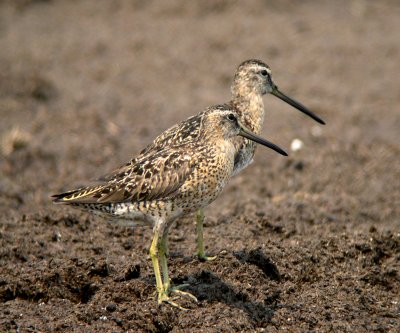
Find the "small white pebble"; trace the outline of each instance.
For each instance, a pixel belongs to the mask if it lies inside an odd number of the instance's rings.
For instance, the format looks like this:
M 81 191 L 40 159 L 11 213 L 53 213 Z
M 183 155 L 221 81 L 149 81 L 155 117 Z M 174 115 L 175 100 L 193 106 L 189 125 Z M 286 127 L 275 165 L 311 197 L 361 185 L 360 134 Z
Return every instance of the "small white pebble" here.
M 108 319 L 107 316 L 103 316 L 99 317 L 100 320 L 105 321 Z
M 291 143 L 290 148 L 293 152 L 298 151 L 303 148 L 303 142 L 299 139 L 294 139 Z

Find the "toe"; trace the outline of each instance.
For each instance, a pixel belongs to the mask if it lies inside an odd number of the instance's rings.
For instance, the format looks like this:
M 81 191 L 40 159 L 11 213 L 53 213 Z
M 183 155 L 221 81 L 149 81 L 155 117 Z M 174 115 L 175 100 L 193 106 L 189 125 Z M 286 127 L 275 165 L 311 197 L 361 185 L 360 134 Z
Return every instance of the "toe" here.
M 203 262 L 208 261 L 212 261 L 218 258 L 216 257 L 218 256 L 210 256 L 202 255 L 198 255 L 198 259 Z
M 188 292 L 183 291 L 176 288 L 172 288 L 170 291 L 170 292 L 180 296 L 189 298 L 195 302 L 198 303 L 198 299 L 192 294 Z M 180 287 L 179 285 L 178 287 Z

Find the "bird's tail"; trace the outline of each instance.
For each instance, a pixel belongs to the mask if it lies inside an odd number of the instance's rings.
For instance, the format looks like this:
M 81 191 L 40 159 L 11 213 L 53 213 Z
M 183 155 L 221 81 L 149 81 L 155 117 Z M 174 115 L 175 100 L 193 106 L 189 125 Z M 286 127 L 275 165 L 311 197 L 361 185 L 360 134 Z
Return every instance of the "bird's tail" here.
M 81 203 L 92 203 L 97 201 L 98 199 L 96 195 L 104 186 L 102 185 L 91 187 L 85 187 L 69 191 L 63 193 L 57 194 L 52 195 L 51 198 L 54 203 L 64 204 Z

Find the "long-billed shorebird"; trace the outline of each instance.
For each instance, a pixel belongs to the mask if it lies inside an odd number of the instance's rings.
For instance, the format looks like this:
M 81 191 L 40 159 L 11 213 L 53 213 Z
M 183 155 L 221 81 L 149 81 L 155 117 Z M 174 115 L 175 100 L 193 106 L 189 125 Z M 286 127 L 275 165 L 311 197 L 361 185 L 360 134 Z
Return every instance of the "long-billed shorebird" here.
M 231 86 L 232 100 L 226 104 L 237 110 L 239 121 L 255 134 L 260 134 L 264 120 L 264 112 L 263 95 L 269 93 L 279 98 L 310 117 L 321 124 L 326 123 L 316 115 L 301 104 L 283 93 L 279 90 L 277 85 L 273 82 L 269 66 L 263 62 L 258 60 L 247 60 L 238 66 Z M 234 170 L 232 174 L 237 174 L 252 162 L 256 146 L 252 141 L 242 137 L 238 137 L 234 140 L 235 150 Z M 163 145 L 167 145 L 174 139 L 175 133 L 180 132 L 185 126 L 189 126 L 191 122 L 185 123 L 185 122 L 174 126 L 157 137 L 152 144 L 145 148 L 143 152 L 147 153 Z M 204 247 L 203 236 L 204 209 L 198 210 L 196 218 L 197 222 L 196 228 L 197 232 L 197 254 L 200 259 L 205 260 L 211 260 L 217 258 L 206 256 Z
M 268 147 L 282 154 L 287 155 L 282 149 L 254 134 L 241 123 L 237 110 L 230 105 L 219 105 L 207 109 L 203 112 L 184 121 L 172 129 L 168 130 L 168 142 L 164 141 L 159 146 L 155 141 L 149 151 L 145 150 L 125 165 L 111 173 L 98 185 L 85 187 L 52 196 L 54 202 L 82 208 L 108 217 L 148 223 L 153 226 L 153 238 L 150 250 L 150 255 L 153 263 L 159 303 L 166 302 L 182 308 L 169 297 L 170 292 L 186 295 L 196 300 L 193 295 L 170 286 L 166 256 L 168 231 L 172 223 L 179 217 L 207 206 L 220 194 L 234 172 L 237 149 L 237 137 L 239 136 Z

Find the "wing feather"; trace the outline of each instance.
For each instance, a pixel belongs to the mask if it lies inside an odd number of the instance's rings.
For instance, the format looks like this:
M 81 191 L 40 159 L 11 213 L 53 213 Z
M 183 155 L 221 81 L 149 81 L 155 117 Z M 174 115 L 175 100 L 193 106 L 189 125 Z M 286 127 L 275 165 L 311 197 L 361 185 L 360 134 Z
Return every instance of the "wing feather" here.
M 135 158 L 120 167 L 98 179 L 101 183 L 95 186 L 88 186 L 52 196 L 54 201 L 58 203 L 111 203 L 131 201 L 138 201 L 153 200 L 173 195 L 186 180 L 193 171 L 192 152 L 188 147 L 195 143 L 198 139 L 202 129 L 203 115 L 208 109 L 170 128 L 161 134 Z
M 179 147 L 174 149 L 166 149 L 150 155 L 144 155 L 140 158 L 136 158 L 129 163 L 129 167 L 123 167 L 123 173 L 120 168 L 113 174 L 109 175 L 109 181 L 95 186 L 90 186 L 59 194 L 53 196 L 55 202 L 62 203 L 112 203 L 132 201 L 146 201 L 169 197 L 182 186 L 193 170 L 192 155 L 183 147 Z
M 198 138 L 201 128 L 201 122 L 204 111 L 199 113 L 199 114 L 192 116 L 185 120 L 173 126 L 162 133 L 150 144 L 142 150 L 140 154 L 147 154 L 154 151 L 168 147 L 172 147 L 187 144 L 192 142 Z

